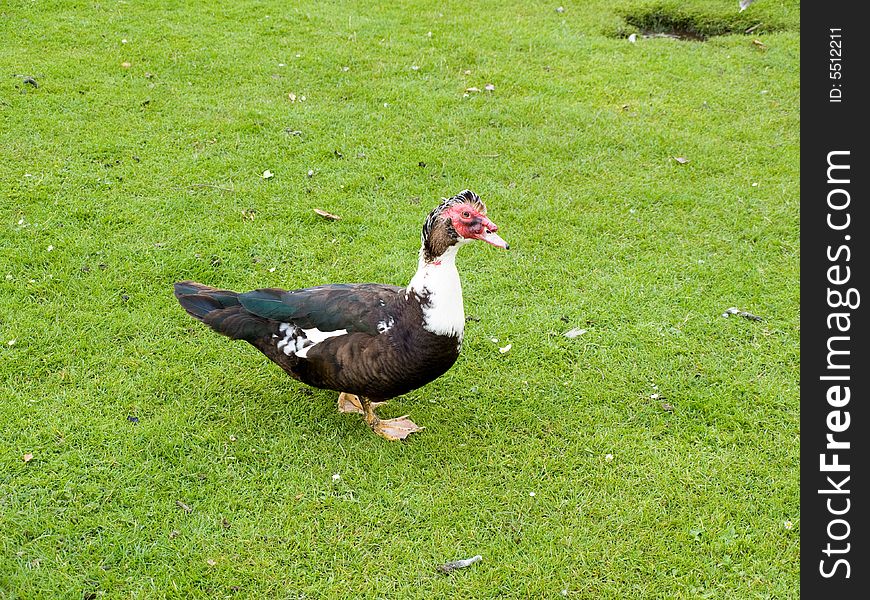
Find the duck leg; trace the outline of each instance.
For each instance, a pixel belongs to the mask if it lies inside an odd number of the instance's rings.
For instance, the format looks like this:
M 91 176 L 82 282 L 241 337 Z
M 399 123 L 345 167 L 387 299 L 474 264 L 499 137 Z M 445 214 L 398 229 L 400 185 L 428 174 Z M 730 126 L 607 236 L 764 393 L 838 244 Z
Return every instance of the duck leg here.
M 341 392 L 338 398 L 338 411 L 342 413 L 346 413 L 365 414 L 360 398 L 360 397 L 354 394 Z M 376 408 L 386 402 L 371 402 L 372 408 Z
M 364 397 L 358 397 L 362 405 L 364 417 L 367 423 L 375 433 L 391 441 L 402 440 L 412 433 L 420 431 L 424 428 L 419 426 L 408 418 L 408 415 L 392 419 L 382 419 L 376 415 L 374 411 L 375 407 L 384 403 L 380 402 L 372 402 Z

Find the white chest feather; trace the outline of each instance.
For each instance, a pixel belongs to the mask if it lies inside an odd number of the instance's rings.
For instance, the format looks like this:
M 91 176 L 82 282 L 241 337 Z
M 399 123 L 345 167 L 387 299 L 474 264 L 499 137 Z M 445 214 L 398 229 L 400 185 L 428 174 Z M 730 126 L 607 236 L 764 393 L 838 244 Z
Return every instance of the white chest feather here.
M 423 307 L 423 328 L 435 334 L 457 336 L 461 341 L 464 330 L 465 320 L 461 283 L 454 259 L 459 246 L 453 246 L 438 260 L 429 264 L 421 259 L 418 268 L 407 289 L 416 293 L 427 301 Z

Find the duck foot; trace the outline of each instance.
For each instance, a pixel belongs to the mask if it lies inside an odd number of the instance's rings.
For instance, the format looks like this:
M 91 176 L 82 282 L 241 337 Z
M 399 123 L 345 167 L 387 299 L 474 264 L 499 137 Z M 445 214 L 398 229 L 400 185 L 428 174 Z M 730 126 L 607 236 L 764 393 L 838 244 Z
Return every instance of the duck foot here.
M 345 413 L 355 413 L 362 414 L 366 422 L 375 433 L 384 438 L 393 441 L 406 439 L 411 434 L 425 429 L 417 425 L 409 419 L 407 415 L 392 419 L 381 419 L 375 412 L 375 408 L 386 403 L 382 401 L 372 401 L 367 398 L 347 393 L 340 393 L 338 400 L 338 411 Z
M 343 413 L 366 414 L 359 396 L 353 394 L 341 392 L 337 403 L 339 412 Z M 386 402 L 370 402 L 373 409 L 385 403 Z
M 393 441 L 406 439 L 412 433 L 425 429 L 417 425 L 405 415 L 394 419 L 383 419 L 377 418 L 374 422 L 370 423 L 372 430 L 377 434 L 386 439 Z

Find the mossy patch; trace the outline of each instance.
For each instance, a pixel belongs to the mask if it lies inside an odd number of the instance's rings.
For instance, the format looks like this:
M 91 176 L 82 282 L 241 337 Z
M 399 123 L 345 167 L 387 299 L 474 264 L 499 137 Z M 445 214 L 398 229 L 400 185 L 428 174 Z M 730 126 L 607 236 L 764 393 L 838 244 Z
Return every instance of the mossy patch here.
M 671 37 L 679 39 L 695 41 L 704 41 L 713 36 L 736 34 L 749 34 L 758 35 L 788 29 L 787 25 L 780 17 L 769 12 L 753 11 L 738 12 L 735 7 L 725 9 L 716 3 L 689 4 L 668 1 L 631 5 L 616 11 L 624 20 L 626 26 L 619 29 L 616 33 L 617 37 L 626 37 L 632 33 L 639 33 L 648 37 Z

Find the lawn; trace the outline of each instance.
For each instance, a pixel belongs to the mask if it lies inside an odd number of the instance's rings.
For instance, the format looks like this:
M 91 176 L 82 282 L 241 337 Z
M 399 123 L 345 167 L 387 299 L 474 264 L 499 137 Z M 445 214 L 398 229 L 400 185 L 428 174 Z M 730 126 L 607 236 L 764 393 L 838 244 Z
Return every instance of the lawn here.
M 539 2 L 271 2 L 12 2 L 0 10 L 0 598 L 797 598 L 799 594 L 799 2 L 760 0 L 738 13 L 737 0 Z M 427 429 L 398 444 L 379 439 L 356 417 L 335 411 L 335 394 L 297 384 L 248 345 L 220 337 L 186 315 L 172 295 L 172 283 L 185 278 L 236 290 L 343 282 L 407 283 L 416 267 L 421 225 L 438 200 L 466 188 L 481 194 L 511 251 L 473 244 L 458 256 L 468 317 L 462 356 L 446 376 L 383 407 L 383 416 L 409 415 Z M 479 554 L 481 562 L 445 575 L 438 565 Z M 692 40 L 652 35 L 676 28 L 692 33 Z M 734 306 L 763 320 L 722 315 Z M 315 207 L 340 215 L 338 222 L 318 217 Z

